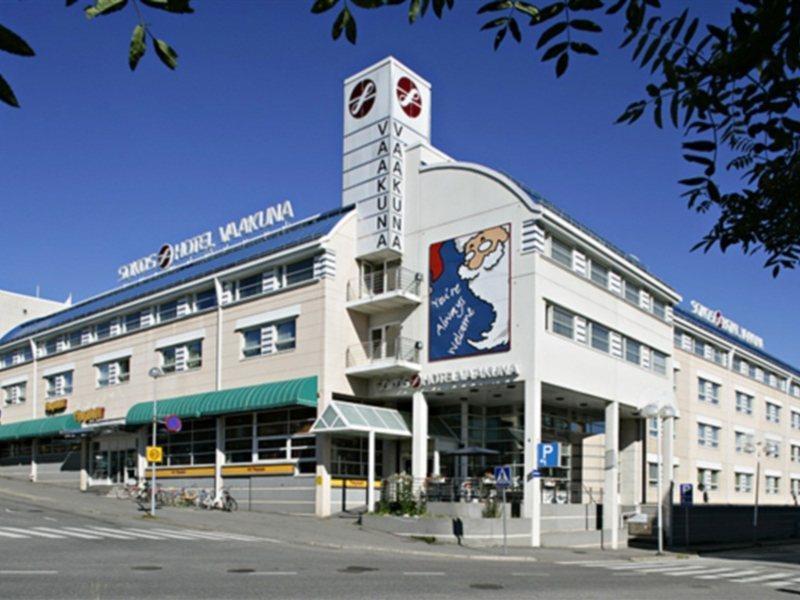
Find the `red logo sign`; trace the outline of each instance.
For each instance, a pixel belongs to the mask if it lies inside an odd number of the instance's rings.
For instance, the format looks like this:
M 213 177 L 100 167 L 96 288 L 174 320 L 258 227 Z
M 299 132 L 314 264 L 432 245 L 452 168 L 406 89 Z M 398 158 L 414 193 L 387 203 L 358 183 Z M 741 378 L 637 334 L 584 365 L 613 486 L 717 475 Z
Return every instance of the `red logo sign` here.
M 415 83 L 409 78 L 404 76 L 397 81 L 396 92 L 397 98 L 402 109 L 409 117 L 415 118 L 422 112 L 422 97 Z
M 371 109 L 375 102 L 376 92 L 376 84 L 370 79 L 365 79 L 356 84 L 351 93 L 348 104 L 348 108 L 350 113 L 354 118 L 359 119 L 367 115 Z
M 157 259 L 160 269 L 165 269 L 171 266 L 173 259 L 173 249 L 170 244 L 164 244 L 158 252 Z
M 420 374 L 414 374 L 410 379 L 410 384 L 412 388 L 419 388 L 421 384 L 421 379 L 419 375 Z

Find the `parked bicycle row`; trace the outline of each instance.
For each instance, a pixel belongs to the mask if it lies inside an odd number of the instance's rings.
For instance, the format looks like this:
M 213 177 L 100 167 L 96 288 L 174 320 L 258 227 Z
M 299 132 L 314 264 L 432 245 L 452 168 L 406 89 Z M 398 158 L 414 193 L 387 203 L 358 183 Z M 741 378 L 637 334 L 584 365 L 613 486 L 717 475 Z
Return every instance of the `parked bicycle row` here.
M 173 507 L 190 507 L 230 512 L 238 510 L 238 503 L 232 496 L 227 488 L 223 488 L 219 497 L 215 497 L 214 492 L 203 488 L 188 487 L 176 488 L 167 488 L 157 485 L 155 496 L 156 509 L 170 506 Z M 148 510 L 151 502 L 151 484 L 147 479 L 141 482 L 116 485 L 110 494 L 119 499 L 130 499 L 137 503 L 140 510 Z

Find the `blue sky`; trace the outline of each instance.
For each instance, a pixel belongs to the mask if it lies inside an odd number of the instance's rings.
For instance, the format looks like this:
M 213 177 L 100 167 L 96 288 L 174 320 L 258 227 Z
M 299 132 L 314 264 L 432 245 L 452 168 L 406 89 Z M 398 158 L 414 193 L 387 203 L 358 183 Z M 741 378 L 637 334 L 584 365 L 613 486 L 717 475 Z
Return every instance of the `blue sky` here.
M 310 15 L 311 0 L 235 1 L 198 3 L 195 15 L 177 16 L 146 10 L 154 32 L 172 44 L 180 54 L 178 71 L 170 72 L 157 61 L 151 47 L 134 74 L 127 68 L 127 45 L 136 19 L 132 8 L 88 22 L 79 5 L 66 10 L 60 2 L 4 2 L 1 21 L 27 39 L 38 53 L 34 59 L 0 55 L 0 71 L 11 83 L 24 107 L 17 111 L 0 106 L 0 209 L 4 250 L 0 270 L 0 288 L 32 294 L 38 284 L 45 297 L 80 299 L 116 286 L 116 267 L 149 252 L 161 242 L 180 240 L 288 197 L 299 215 L 309 215 L 340 204 L 342 79 L 391 53 L 433 83 L 433 143 L 456 158 L 483 163 L 511 174 L 614 243 L 639 257 L 646 266 L 689 299 L 697 298 L 764 337 L 767 350 L 800 366 L 800 348 L 792 342 L 797 325 L 798 276 L 790 271 L 775 281 L 762 267 L 763 257 L 744 257 L 737 251 L 706 254 L 689 252 L 713 219 L 687 211 L 677 180 L 695 173 L 680 159 L 680 136 L 672 130 L 659 131 L 646 119 L 632 127 L 612 124 L 627 102 L 639 98 L 648 78 L 629 61 L 630 51 L 616 49 L 622 37 L 620 19 L 603 20 L 606 31 L 595 40 L 602 56 L 573 63 L 566 76 L 556 81 L 551 63 L 542 64 L 533 50 L 536 37 L 528 35 L 521 46 L 510 40 L 497 53 L 491 50 L 492 36 L 478 30 L 485 17 L 475 16 L 478 0 L 459 0 L 443 22 L 430 15 L 410 28 L 402 8 L 360 13 L 358 46 L 329 38 L 334 14 Z M 691 4 L 698 16 L 718 21 L 726 16 L 732 2 L 711 1 Z M 688 3 L 674 1 L 666 14 L 674 14 Z

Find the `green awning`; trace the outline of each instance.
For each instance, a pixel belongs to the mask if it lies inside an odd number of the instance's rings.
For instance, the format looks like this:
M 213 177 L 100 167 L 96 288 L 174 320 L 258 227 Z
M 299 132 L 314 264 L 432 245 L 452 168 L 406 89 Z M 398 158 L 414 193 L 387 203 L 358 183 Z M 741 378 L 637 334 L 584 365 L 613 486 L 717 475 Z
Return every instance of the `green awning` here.
M 0 441 L 53 436 L 58 435 L 65 431 L 80 429 L 81 425 L 75 420 L 73 414 L 71 414 L 22 421 L 3 425 L 0 425 Z
M 182 418 L 197 418 L 208 416 L 294 406 L 317 407 L 317 377 L 313 376 L 265 384 L 190 395 L 161 400 L 156 402 L 157 418 L 162 419 L 171 415 L 176 415 Z M 126 425 L 140 425 L 152 422 L 152 401 L 138 403 L 129 409 L 126 418 Z

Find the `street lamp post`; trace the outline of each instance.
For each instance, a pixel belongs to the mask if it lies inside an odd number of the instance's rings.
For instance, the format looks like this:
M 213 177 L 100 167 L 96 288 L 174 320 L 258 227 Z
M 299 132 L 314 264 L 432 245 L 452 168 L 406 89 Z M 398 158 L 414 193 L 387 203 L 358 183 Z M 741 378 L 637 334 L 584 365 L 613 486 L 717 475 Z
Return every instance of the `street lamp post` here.
M 658 465 L 657 474 L 657 503 L 658 555 L 663 555 L 663 549 L 663 474 L 664 462 L 662 454 L 662 439 L 663 421 L 668 418 L 674 418 L 676 414 L 675 408 L 670 405 L 665 405 L 660 407 L 656 404 L 649 404 L 641 410 L 641 414 L 646 418 L 657 418 L 657 456 Z
M 761 442 L 757 442 L 753 443 L 748 443 L 744 449 L 749 453 L 755 452 L 756 456 L 756 469 L 755 478 L 754 497 L 753 520 L 753 544 L 757 542 L 758 511 L 759 505 L 759 493 L 760 471 L 760 450 Z
M 162 369 L 158 367 L 154 367 L 149 370 L 148 375 L 153 379 L 152 402 L 152 445 L 156 447 L 157 433 L 157 404 L 156 383 L 158 378 L 163 375 Z M 151 467 L 152 471 L 151 476 L 151 499 L 150 513 L 151 517 L 155 517 L 156 503 L 156 468 L 154 463 Z

